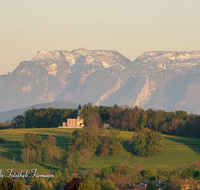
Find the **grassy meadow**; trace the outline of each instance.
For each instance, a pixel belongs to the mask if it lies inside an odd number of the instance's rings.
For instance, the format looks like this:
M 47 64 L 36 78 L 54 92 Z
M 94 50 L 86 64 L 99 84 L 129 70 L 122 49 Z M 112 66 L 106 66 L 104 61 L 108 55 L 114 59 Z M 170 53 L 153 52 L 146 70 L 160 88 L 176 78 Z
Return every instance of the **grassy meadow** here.
M 83 165 L 80 169 L 84 169 L 101 168 L 107 165 L 122 163 L 131 166 L 135 163 L 140 163 L 143 169 L 165 169 L 167 170 L 179 168 L 184 165 L 188 165 L 195 161 L 200 160 L 200 139 L 184 137 L 180 137 L 168 135 L 163 135 L 165 139 L 165 145 L 164 152 L 160 153 L 158 156 L 145 158 L 132 155 L 131 151 L 128 145 L 128 141 L 132 136 L 134 132 L 127 132 L 121 131 L 121 136 L 124 140 L 123 144 L 125 148 L 121 155 L 115 156 L 100 157 L 95 155 L 89 158 L 87 165 Z M 36 133 L 41 136 L 43 140 L 47 139 L 49 134 L 56 135 L 57 145 L 62 156 L 66 153 L 68 145 L 73 129 L 49 128 L 32 128 L 30 129 L 12 129 L 0 130 L 0 137 L 4 138 L 6 142 L 4 143 L 0 143 L 0 168 L 4 172 L 8 169 L 13 169 L 17 168 L 24 171 L 25 170 L 38 169 L 40 172 L 43 168 L 47 171 L 58 170 L 58 169 L 62 170 L 67 166 L 59 165 L 54 165 L 22 164 L 21 159 L 21 150 L 22 152 L 21 141 L 27 132 L 31 132 Z

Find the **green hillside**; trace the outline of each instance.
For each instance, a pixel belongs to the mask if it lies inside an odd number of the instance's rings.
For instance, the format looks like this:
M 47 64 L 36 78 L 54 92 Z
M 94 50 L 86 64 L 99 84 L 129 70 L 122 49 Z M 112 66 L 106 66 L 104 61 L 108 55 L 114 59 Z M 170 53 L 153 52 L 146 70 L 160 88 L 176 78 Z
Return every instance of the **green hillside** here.
M 165 141 L 165 150 L 159 156 L 144 158 L 132 155 L 128 146 L 128 141 L 132 136 L 133 132 L 127 132 L 121 131 L 121 136 L 124 140 L 124 145 L 125 149 L 122 154 L 117 156 L 99 157 L 94 155 L 88 160 L 88 164 L 81 167 L 81 169 L 100 168 L 106 165 L 110 165 L 120 163 L 130 166 L 139 161 L 144 169 L 175 169 L 180 167 L 181 165 L 190 164 L 194 161 L 200 160 L 200 139 L 194 138 L 180 137 L 168 135 L 164 135 Z M 4 171 L 9 168 L 13 169 L 18 168 L 23 170 L 27 169 L 28 170 L 36 168 L 36 169 L 41 170 L 43 167 L 46 170 L 53 170 L 64 169 L 63 165 L 49 165 L 27 164 L 21 164 L 21 150 L 22 152 L 21 141 L 27 132 L 32 132 L 36 133 L 41 136 L 43 140 L 47 139 L 49 134 L 56 135 L 57 145 L 62 156 L 65 154 L 73 129 L 49 128 L 45 128 L 39 129 L 33 128 L 31 129 L 9 129 L 0 131 L 0 137 L 4 138 L 6 142 L 0 144 L 0 168 Z M 14 165 L 13 162 L 13 156 L 14 158 Z

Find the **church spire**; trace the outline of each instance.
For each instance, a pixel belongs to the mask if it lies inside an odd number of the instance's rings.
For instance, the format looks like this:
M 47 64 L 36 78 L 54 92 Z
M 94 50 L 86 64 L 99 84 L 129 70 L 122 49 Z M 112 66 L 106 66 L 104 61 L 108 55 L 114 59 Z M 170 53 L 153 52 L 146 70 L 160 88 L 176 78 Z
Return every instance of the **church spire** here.
M 81 114 L 81 108 L 82 108 L 80 103 L 79 102 L 78 111 L 78 116 L 82 115 Z
M 78 108 L 80 111 L 81 109 L 82 108 L 80 102 Z

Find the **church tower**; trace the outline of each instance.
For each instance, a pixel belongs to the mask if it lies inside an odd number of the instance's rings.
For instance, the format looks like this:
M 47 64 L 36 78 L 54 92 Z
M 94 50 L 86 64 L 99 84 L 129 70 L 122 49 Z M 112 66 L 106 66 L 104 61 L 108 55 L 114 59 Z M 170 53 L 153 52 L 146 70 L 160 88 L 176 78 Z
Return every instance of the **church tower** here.
M 77 127 L 84 127 L 84 119 L 85 118 L 81 117 L 81 115 L 82 109 L 81 111 L 82 108 L 80 102 L 78 108 L 77 121 Z
M 79 102 L 78 111 L 78 116 L 81 116 L 81 108 L 82 108 L 80 103 Z

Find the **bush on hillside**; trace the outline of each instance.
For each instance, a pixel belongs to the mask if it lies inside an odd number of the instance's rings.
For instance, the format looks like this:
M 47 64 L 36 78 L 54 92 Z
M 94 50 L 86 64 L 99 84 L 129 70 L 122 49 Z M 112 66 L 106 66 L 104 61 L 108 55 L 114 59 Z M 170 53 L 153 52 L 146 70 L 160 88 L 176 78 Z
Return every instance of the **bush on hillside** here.
M 131 139 L 129 144 L 130 144 L 135 153 L 140 156 L 153 156 L 160 152 L 164 151 L 164 143 L 163 145 L 164 138 L 160 132 L 150 130 L 146 129 L 142 129 L 142 130 L 136 132 Z
M 5 140 L 2 138 L 0 138 L 0 143 L 5 143 Z

